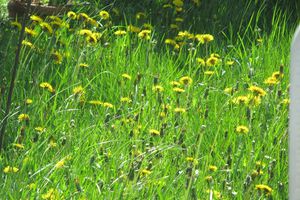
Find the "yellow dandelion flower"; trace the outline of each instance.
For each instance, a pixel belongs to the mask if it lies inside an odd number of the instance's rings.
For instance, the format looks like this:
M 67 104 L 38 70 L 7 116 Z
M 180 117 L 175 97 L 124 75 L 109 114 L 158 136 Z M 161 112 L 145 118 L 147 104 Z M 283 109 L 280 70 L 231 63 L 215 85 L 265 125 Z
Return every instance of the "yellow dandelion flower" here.
M 39 23 L 44 21 L 43 20 L 41 17 L 40 17 L 36 15 L 31 15 L 30 17 L 31 21 Z
M 215 72 L 213 71 L 206 71 L 205 70 L 204 75 L 206 75 L 210 76 L 215 74 Z
M 103 10 L 101 12 L 100 10 L 99 16 L 104 20 L 108 20 L 110 17 L 110 15 L 107 11 Z
M 60 17 L 52 15 L 53 16 L 49 16 L 49 17 L 52 21 L 56 21 L 60 23 L 63 23 L 62 19 Z
M 15 143 L 17 144 L 13 144 L 13 146 L 19 149 L 24 149 L 24 145 L 23 144 Z
M 104 102 L 103 105 L 105 107 L 109 108 L 113 108 L 114 106 L 114 105 L 108 102 Z
M 32 43 L 26 40 L 23 40 L 22 43 L 22 45 L 26 46 L 30 48 L 34 49 L 35 47 Z
M 166 117 L 166 113 L 164 112 L 160 112 L 159 116 L 162 118 Z
M 181 93 L 185 92 L 185 90 L 181 88 L 177 87 L 176 87 L 172 89 L 174 90 L 173 91 L 177 93 Z
M 51 93 L 55 93 L 55 90 L 50 83 L 45 82 L 41 82 L 43 83 L 40 83 L 40 87 L 46 89 Z
M 289 105 L 290 103 L 290 99 L 288 98 L 284 99 L 283 99 L 281 103 L 285 105 Z
M 97 40 L 96 35 L 92 34 L 92 35 L 86 37 L 86 41 L 90 43 L 97 43 Z
M 10 173 L 16 173 L 20 170 L 16 167 L 6 166 L 3 170 L 3 172 L 7 174 Z
M 93 105 L 103 105 L 103 102 L 96 100 L 92 100 L 87 102 L 90 104 Z
M 176 41 L 172 39 L 168 38 L 165 40 L 165 44 L 171 45 L 174 46 L 176 45 Z
M 204 178 L 207 182 L 211 182 L 213 179 L 213 177 L 211 176 L 207 176 Z
M 195 36 L 187 31 L 179 31 L 178 36 L 180 40 L 181 37 L 181 39 L 185 38 L 189 39 L 193 39 L 194 37 Z
M 29 28 L 25 27 L 25 33 L 33 37 L 35 37 L 39 34 L 37 32 Z
M 247 89 L 252 92 L 254 92 L 252 93 L 256 96 L 265 96 L 266 94 L 266 92 L 261 88 L 257 86 L 251 86 Z
M 140 12 L 136 13 L 136 19 L 138 19 L 138 20 L 146 17 L 146 14 L 143 12 Z
M 125 73 L 121 75 L 124 79 L 131 80 L 131 76 L 128 74 Z
M 19 29 L 17 30 L 21 30 L 22 26 L 19 22 L 15 21 L 13 21 L 12 23 L 11 21 L 11 26 L 16 27 Z
M 55 164 L 55 168 L 58 169 L 63 168 L 65 164 L 65 159 L 63 159 L 59 161 Z
M 80 13 L 77 15 L 77 19 L 81 20 L 86 21 L 90 18 L 86 13 Z
M 133 101 L 128 97 L 121 97 L 120 101 L 123 103 L 130 103 Z
M 144 169 L 140 171 L 141 175 L 146 176 L 151 174 L 151 171 L 146 169 Z
M 153 86 L 152 90 L 155 92 L 163 92 L 164 90 L 164 88 L 163 87 L 159 85 L 154 85 L 156 86 Z
M 279 79 L 283 78 L 284 74 L 278 71 L 277 71 L 273 73 L 272 76 L 273 78 L 278 80 Z
M 187 85 L 191 85 L 193 81 L 192 78 L 191 78 L 188 76 L 184 76 L 180 78 L 179 81 L 181 84 Z
M 212 56 L 208 58 L 206 62 L 206 65 L 210 67 L 210 66 L 214 66 L 218 64 L 219 58 Z
M 154 129 L 150 129 L 149 132 L 151 135 L 155 135 L 156 136 L 160 135 L 160 132 L 158 130 Z
M 173 0 L 172 4 L 173 3 L 176 7 L 182 7 L 183 5 L 183 1 L 181 0 Z
M 74 20 L 77 19 L 77 16 L 75 12 L 71 11 L 70 10 L 67 14 L 67 17 Z
M 91 30 L 87 29 L 81 29 L 78 33 L 79 35 L 88 36 L 92 36 L 92 34 L 93 34 Z
M 261 96 L 258 96 L 251 94 L 248 95 L 249 102 L 247 102 L 251 105 L 257 106 L 261 104 Z
M 33 103 L 33 100 L 28 98 L 28 99 L 25 100 L 25 104 L 29 105 Z
M 174 112 L 177 113 L 185 113 L 186 111 L 186 109 L 184 108 L 176 107 L 175 109 L 174 107 Z
M 45 131 L 46 129 L 42 127 L 37 127 L 33 128 L 38 132 L 41 133 Z
M 237 97 L 232 99 L 232 101 L 233 103 L 238 105 L 241 104 L 248 104 L 249 100 L 249 97 L 244 95 L 240 96 Z
M 59 196 L 59 192 L 55 189 L 52 188 L 50 189 L 44 194 L 42 194 L 42 199 L 49 200 L 56 200 L 60 199 Z
M 265 193 L 267 195 L 271 195 L 272 191 L 273 191 L 272 188 L 267 185 L 259 184 L 255 186 L 256 189 L 260 191 Z
M 186 161 L 192 163 L 196 165 L 197 163 L 198 165 L 198 160 L 192 157 L 186 157 Z
M 90 66 L 86 63 L 81 63 L 78 65 L 82 68 L 88 68 Z
M 49 26 L 51 25 L 45 22 L 41 22 L 40 25 L 42 29 L 46 31 L 50 34 L 54 33 L 53 32 L 53 30 L 51 26 Z
M 249 128 L 246 126 L 240 125 L 236 127 L 236 131 L 237 133 L 246 134 L 249 132 Z
M 87 22 L 92 25 L 92 26 L 97 27 L 99 26 L 98 22 L 94 19 L 90 18 L 88 18 Z
M 264 80 L 264 84 L 266 84 L 270 86 L 279 84 L 279 80 L 273 77 L 268 77 L 268 78 Z
M 52 59 L 53 59 L 55 64 L 61 64 L 63 59 L 63 57 L 61 53 L 57 51 L 53 51 L 51 54 Z
M 214 37 L 210 34 L 203 34 L 202 37 L 204 42 L 206 43 L 210 42 L 214 40 Z
M 232 87 L 228 87 L 224 89 L 224 92 L 227 94 L 231 94 L 233 92 L 233 88 Z
M 149 40 L 150 40 L 150 38 L 151 30 L 142 30 L 142 31 L 138 33 L 138 37 L 142 39 Z
M 122 30 L 118 30 L 114 32 L 114 35 L 119 36 L 121 36 L 126 35 L 126 31 Z
M 196 58 L 197 63 L 201 66 L 205 66 L 205 64 L 206 64 L 204 59 L 200 58 Z
M 226 65 L 230 66 L 234 64 L 236 62 L 229 60 L 231 61 L 226 61 Z
M 85 92 L 83 87 L 82 86 L 78 86 L 73 89 L 73 94 L 75 95 L 84 94 Z
M 173 87 L 177 87 L 181 85 L 182 84 L 176 81 L 171 81 L 170 83 Z
M 210 164 L 208 168 L 210 172 L 211 171 L 214 172 L 218 169 L 217 166 L 211 165 Z
M 18 118 L 18 119 L 20 122 L 25 121 L 29 121 L 29 116 L 30 115 L 26 114 L 23 113 L 19 115 Z
M 128 25 L 127 27 L 127 31 L 129 32 L 138 33 L 142 30 L 140 28 L 132 25 Z

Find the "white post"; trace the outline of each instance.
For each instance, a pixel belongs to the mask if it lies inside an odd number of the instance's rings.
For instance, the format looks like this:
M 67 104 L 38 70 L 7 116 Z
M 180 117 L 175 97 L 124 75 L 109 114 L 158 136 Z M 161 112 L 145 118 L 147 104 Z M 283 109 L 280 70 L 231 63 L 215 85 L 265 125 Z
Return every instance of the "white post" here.
M 290 100 L 291 98 L 289 113 L 289 118 L 290 116 L 289 123 L 289 199 L 292 200 L 300 199 L 300 25 L 296 31 L 293 40 L 291 48 L 291 58 L 290 81 Z

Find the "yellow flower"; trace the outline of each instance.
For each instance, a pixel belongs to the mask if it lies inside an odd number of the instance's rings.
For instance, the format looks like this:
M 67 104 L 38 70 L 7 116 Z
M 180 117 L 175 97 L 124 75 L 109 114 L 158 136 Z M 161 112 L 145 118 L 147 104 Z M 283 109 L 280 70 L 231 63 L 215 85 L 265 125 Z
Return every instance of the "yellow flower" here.
M 225 93 L 230 94 L 232 93 L 233 89 L 232 87 L 227 87 L 229 88 L 225 88 L 224 91 Z
M 28 185 L 26 186 L 30 189 L 28 190 L 35 190 L 36 188 L 36 184 L 35 183 L 31 183 Z
M 18 118 L 18 119 L 20 122 L 25 121 L 29 121 L 29 116 L 30 115 L 26 114 L 23 113 L 19 115 Z
M 182 7 L 183 5 L 183 1 L 181 0 L 173 0 L 173 4 L 178 7 Z
M 146 169 L 144 169 L 140 171 L 141 175 L 142 175 L 146 176 L 151 174 L 151 171 Z
M 264 79 L 264 83 L 271 86 L 271 85 L 275 85 L 279 83 L 279 80 L 275 79 L 277 78 L 272 77 L 268 77 L 265 81 Z
M 45 82 L 41 82 L 43 83 L 40 83 L 40 87 L 46 89 L 51 93 L 55 93 L 55 90 L 50 83 Z
M 205 60 L 201 58 L 196 58 L 197 63 L 202 66 L 205 66 Z
M 29 47 L 33 49 L 35 48 L 33 44 L 30 42 L 26 40 L 23 40 L 22 43 L 22 45 Z
M 87 20 L 90 18 L 86 13 L 80 13 L 77 15 L 77 19 L 86 21 Z
M 150 40 L 150 38 L 151 30 L 142 30 L 142 31 L 138 33 L 138 37 L 142 39 L 149 40 Z
M 113 33 L 117 36 L 121 36 L 126 35 L 126 31 L 122 30 L 118 30 Z
M 86 36 L 91 36 L 93 34 L 91 30 L 87 29 L 82 29 L 78 32 L 80 36 L 81 35 Z
M 136 19 L 141 19 L 146 17 L 146 14 L 142 12 L 138 12 L 137 14 L 136 12 Z
M 181 84 L 187 85 L 191 85 L 193 81 L 192 78 L 191 78 L 188 76 L 184 76 L 180 78 L 179 81 Z
M 63 23 L 62 19 L 57 16 L 51 15 L 53 16 L 49 16 L 49 18 L 53 21 L 55 21 L 61 24 Z
M 214 65 L 218 64 L 219 58 L 212 56 L 211 57 L 207 59 L 206 64 L 206 65 L 210 67 L 211 66 L 216 66 Z
M 120 101 L 124 103 L 130 103 L 133 101 L 128 97 L 121 97 Z
M 104 101 L 103 106 L 109 108 L 113 108 L 114 107 L 113 104 L 106 102 L 105 103 Z
M 163 87 L 159 85 L 154 85 L 156 86 L 153 86 L 152 90 L 155 92 L 163 92 L 164 90 L 164 88 Z
M 94 105 L 103 105 L 103 102 L 96 100 L 92 100 L 88 102 L 89 104 Z
M 71 11 L 70 10 L 67 14 L 68 18 L 73 19 L 73 20 L 77 19 L 77 16 L 75 12 Z
M 173 87 L 177 87 L 181 85 L 179 82 L 175 81 L 171 81 L 170 83 Z
M 49 200 L 56 200 L 60 199 L 59 196 L 59 194 L 57 190 L 52 188 L 50 189 L 49 189 L 46 193 L 42 195 L 42 199 Z
M 91 18 L 88 18 L 87 22 L 95 27 L 98 27 L 99 25 L 97 21 Z
M 55 167 L 56 169 L 63 168 L 65 164 L 65 159 L 63 159 L 59 161 L 55 164 Z
M 234 61 L 228 61 L 227 60 L 226 65 L 228 65 L 230 66 L 234 64 Z
M 131 80 L 131 76 L 128 74 L 124 73 L 123 75 L 122 73 L 122 76 L 124 79 Z
M 160 135 L 160 132 L 158 130 L 154 129 L 150 129 L 149 132 L 151 135 L 157 135 L 155 136 Z
M 30 18 L 33 22 L 39 22 L 37 23 L 43 22 L 43 19 L 40 17 L 36 15 L 31 15 Z
M 176 41 L 172 39 L 168 38 L 165 40 L 165 44 L 168 44 L 174 46 L 176 45 Z
M 15 143 L 17 144 L 13 144 L 13 146 L 20 149 L 24 149 L 24 145 L 23 144 Z
M 256 189 L 263 192 L 267 195 L 271 195 L 272 191 L 272 188 L 266 185 L 260 184 L 259 184 L 255 186 Z
M 291 104 L 290 103 L 290 99 L 288 98 L 284 99 L 283 99 L 281 103 L 285 105 Z
M 41 26 L 43 30 L 45 30 L 50 34 L 54 33 L 53 32 L 53 30 L 51 26 L 49 26 L 51 25 L 45 22 L 41 22 L 40 25 Z
M 237 105 L 242 104 L 248 104 L 249 100 L 248 96 L 241 95 L 243 96 L 239 96 L 233 99 L 232 98 L 232 102 L 235 104 L 239 104 Z
M 31 36 L 34 37 L 38 36 L 37 35 L 37 32 L 29 28 L 25 27 L 25 33 L 26 33 Z
M 176 107 L 174 110 L 175 113 L 185 113 L 186 111 L 186 109 L 184 108 Z
M 209 168 L 209 171 L 215 172 L 218 168 L 217 167 L 213 165 L 209 165 L 208 170 Z
M 249 132 L 249 128 L 245 126 L 241 125 L 236 127 L 236 131 L 237 133 L 246 134 Z
M 140 28 L 132 25 L 128 25 L 127 27 L 127 31 L 130 32 L 138 33 L 142 30 Z
M 192 163 L 196 165 L 197 163 L 198 165 L 198 160 L 192 157 L 186 157 L 186 161 Z
M 14 167 L 8 166 L 4 168 L 3 171 L 3 172 L 7 174 L 8 173 L 15 173 L 19 171 L 20 170 L 16 167 Z
M 13 21 L 12 23 L 11 21 L 11 26 L 17 27 L 20 31 L 22 27 L 22 26 L 19 22 L 15 21 Z
M 209 75 L 210 76 L 216 73 L 213 71 L 206 71 L 205 70 L 204 75 Z
M 185 92 L 185 90 L 181 88 L 176 87 L 172 89 L 174 90 L 173 91 L 177 93 L 181 93 Z
M 80 63 L 79 66 L 83 68 L 88 68 L 90 66 L 88 64 L 84 63 Z
M 41 133 L 45 131 L 46 129 L 42 127 L 35 127 L 35 129 L 36 131 Z
M 109 13 L 107 11 L 103 10 L 102 11 L 101 10 L 99 14 L 100 16 L 103 20 L 108 20 L 110 17 Z
M 195 36 L 187 31 L 179 31 L 178 36 L 179 38 L 177 39 L 182 39 L 186 38 L 189 39 L 193 39 L 194 37 Z
M 33 103 L 33 100 L 28 98 L 28 99 L 25 100 L 25 102 L 28 106 L 29 105 Z
M 62 62 L 63 57 L 62 56 L 58 51 L 54 51 L 51 53 L 51 57 L 54 59 L 54 63 L 57 64 L 61 64 Z
M 252 92 L 254 92 L 252 93 L 256 96 L 265 96 L 266 94 L 266 93 L 262 88 L 255 86 L 251 86 L 247 89 Z
M 97 40 L 96 35 L 92 34 L 92 35 L 86 37 L 86 41 L 92 43 L 97 43 Z
M 273 78 L 278 80 L 279 79 L 283 78 L 284 74 L 278 71 L 277 71 L 273 73 L 272 76 Z
M 212 35 L 208 34 L 196 34 L 195 37 L 198 41 L 200 43 L 206 43 L 210 42 L 214 40 L 214 37 Z
M 73 89 L 73 94 L 75 95 L 84 94 L 85 92 L 83 87 L 82 86 L 78 86 Z

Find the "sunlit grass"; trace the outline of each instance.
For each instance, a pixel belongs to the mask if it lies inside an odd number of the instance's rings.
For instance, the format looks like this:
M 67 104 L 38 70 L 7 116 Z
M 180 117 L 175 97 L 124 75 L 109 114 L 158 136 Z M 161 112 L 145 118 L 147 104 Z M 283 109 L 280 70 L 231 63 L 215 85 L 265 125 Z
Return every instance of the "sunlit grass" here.
M 0 196 L 15 199 L 37 198 L 41 199 L 102 199 L 135 199 L 210 199 L 256 199 L 265 198 L 281 199 L 287 197 L 288 180 L 287 167 L 287 138 L 289 59 L 289 45 L 293 30 L 286 30 L 286 16 L 279 11 L 274 11 L 273 31 L 269 34 L 249 26 L 238 38 L 231 38 L 234 34 L 229 32 L 216 35 L 208 33 L 177 29 L 164 33 L 148 19 L 138 20 L 147 15 L 139 12 L 135 23 L 113 24 L 116 13 L 102 11 L 98 14 L 70 13 L 60 18 L 51 17 L 40 19 L 33 17 L 28 25 L 21 55 L 20 68 L 16 85 L 13 104 L 5 139 L 6 151 L 1 157 L 0 167 L 1 171 Z M 18 33 L 16 23 L 11 26 L 12 32 L 8 39 L 10 46 L 7 55 L 13 55 L 13 46 Z M 7 57 L 2 76 L 8 80 L 11 58 Z M 180 1 L 174 1 L 170 9 L 181 10 Z M 181 18 L 176 23 L 183 23 Z M 176 11 L 179 16 L 181 11 Z

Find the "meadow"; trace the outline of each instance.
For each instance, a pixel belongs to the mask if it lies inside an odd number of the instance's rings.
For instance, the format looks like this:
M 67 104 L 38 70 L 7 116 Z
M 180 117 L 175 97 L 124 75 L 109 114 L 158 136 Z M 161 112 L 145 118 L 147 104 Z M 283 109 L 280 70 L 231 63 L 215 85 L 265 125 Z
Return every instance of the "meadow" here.
M 80 6 L 64 15 L 43 17 L 32 14 L 26 24 L 20 57 L 20 63 L 4 140 L 4 148 L 1 152 L 0 163 L 0 199 L 288 199 L 288 145 L 289 67 L 290 43 L 298 21 L 290 22 L 291 15 L 275 6 L 268 18 L 263 14 L 267 6 L 249 1 L 243 11 L 248 10 L 242 17 L 238 14 L 221 18 L 213 14 L 207 20 L 202 17 L 197 25 L 197 13 L 201 10 L 214 8 L 207 1 L 165 1 L 143 8 L 141 4 L 124 11 L 121 6 L 97 4 L 93 9 Z M 6 98 L 21 27 L 20 20 L 3 21 L 0 33 L 0 75 L 1 97 L 0 125 L 3 126 Z M 229 8 L 229 3 L 222 10 Z

